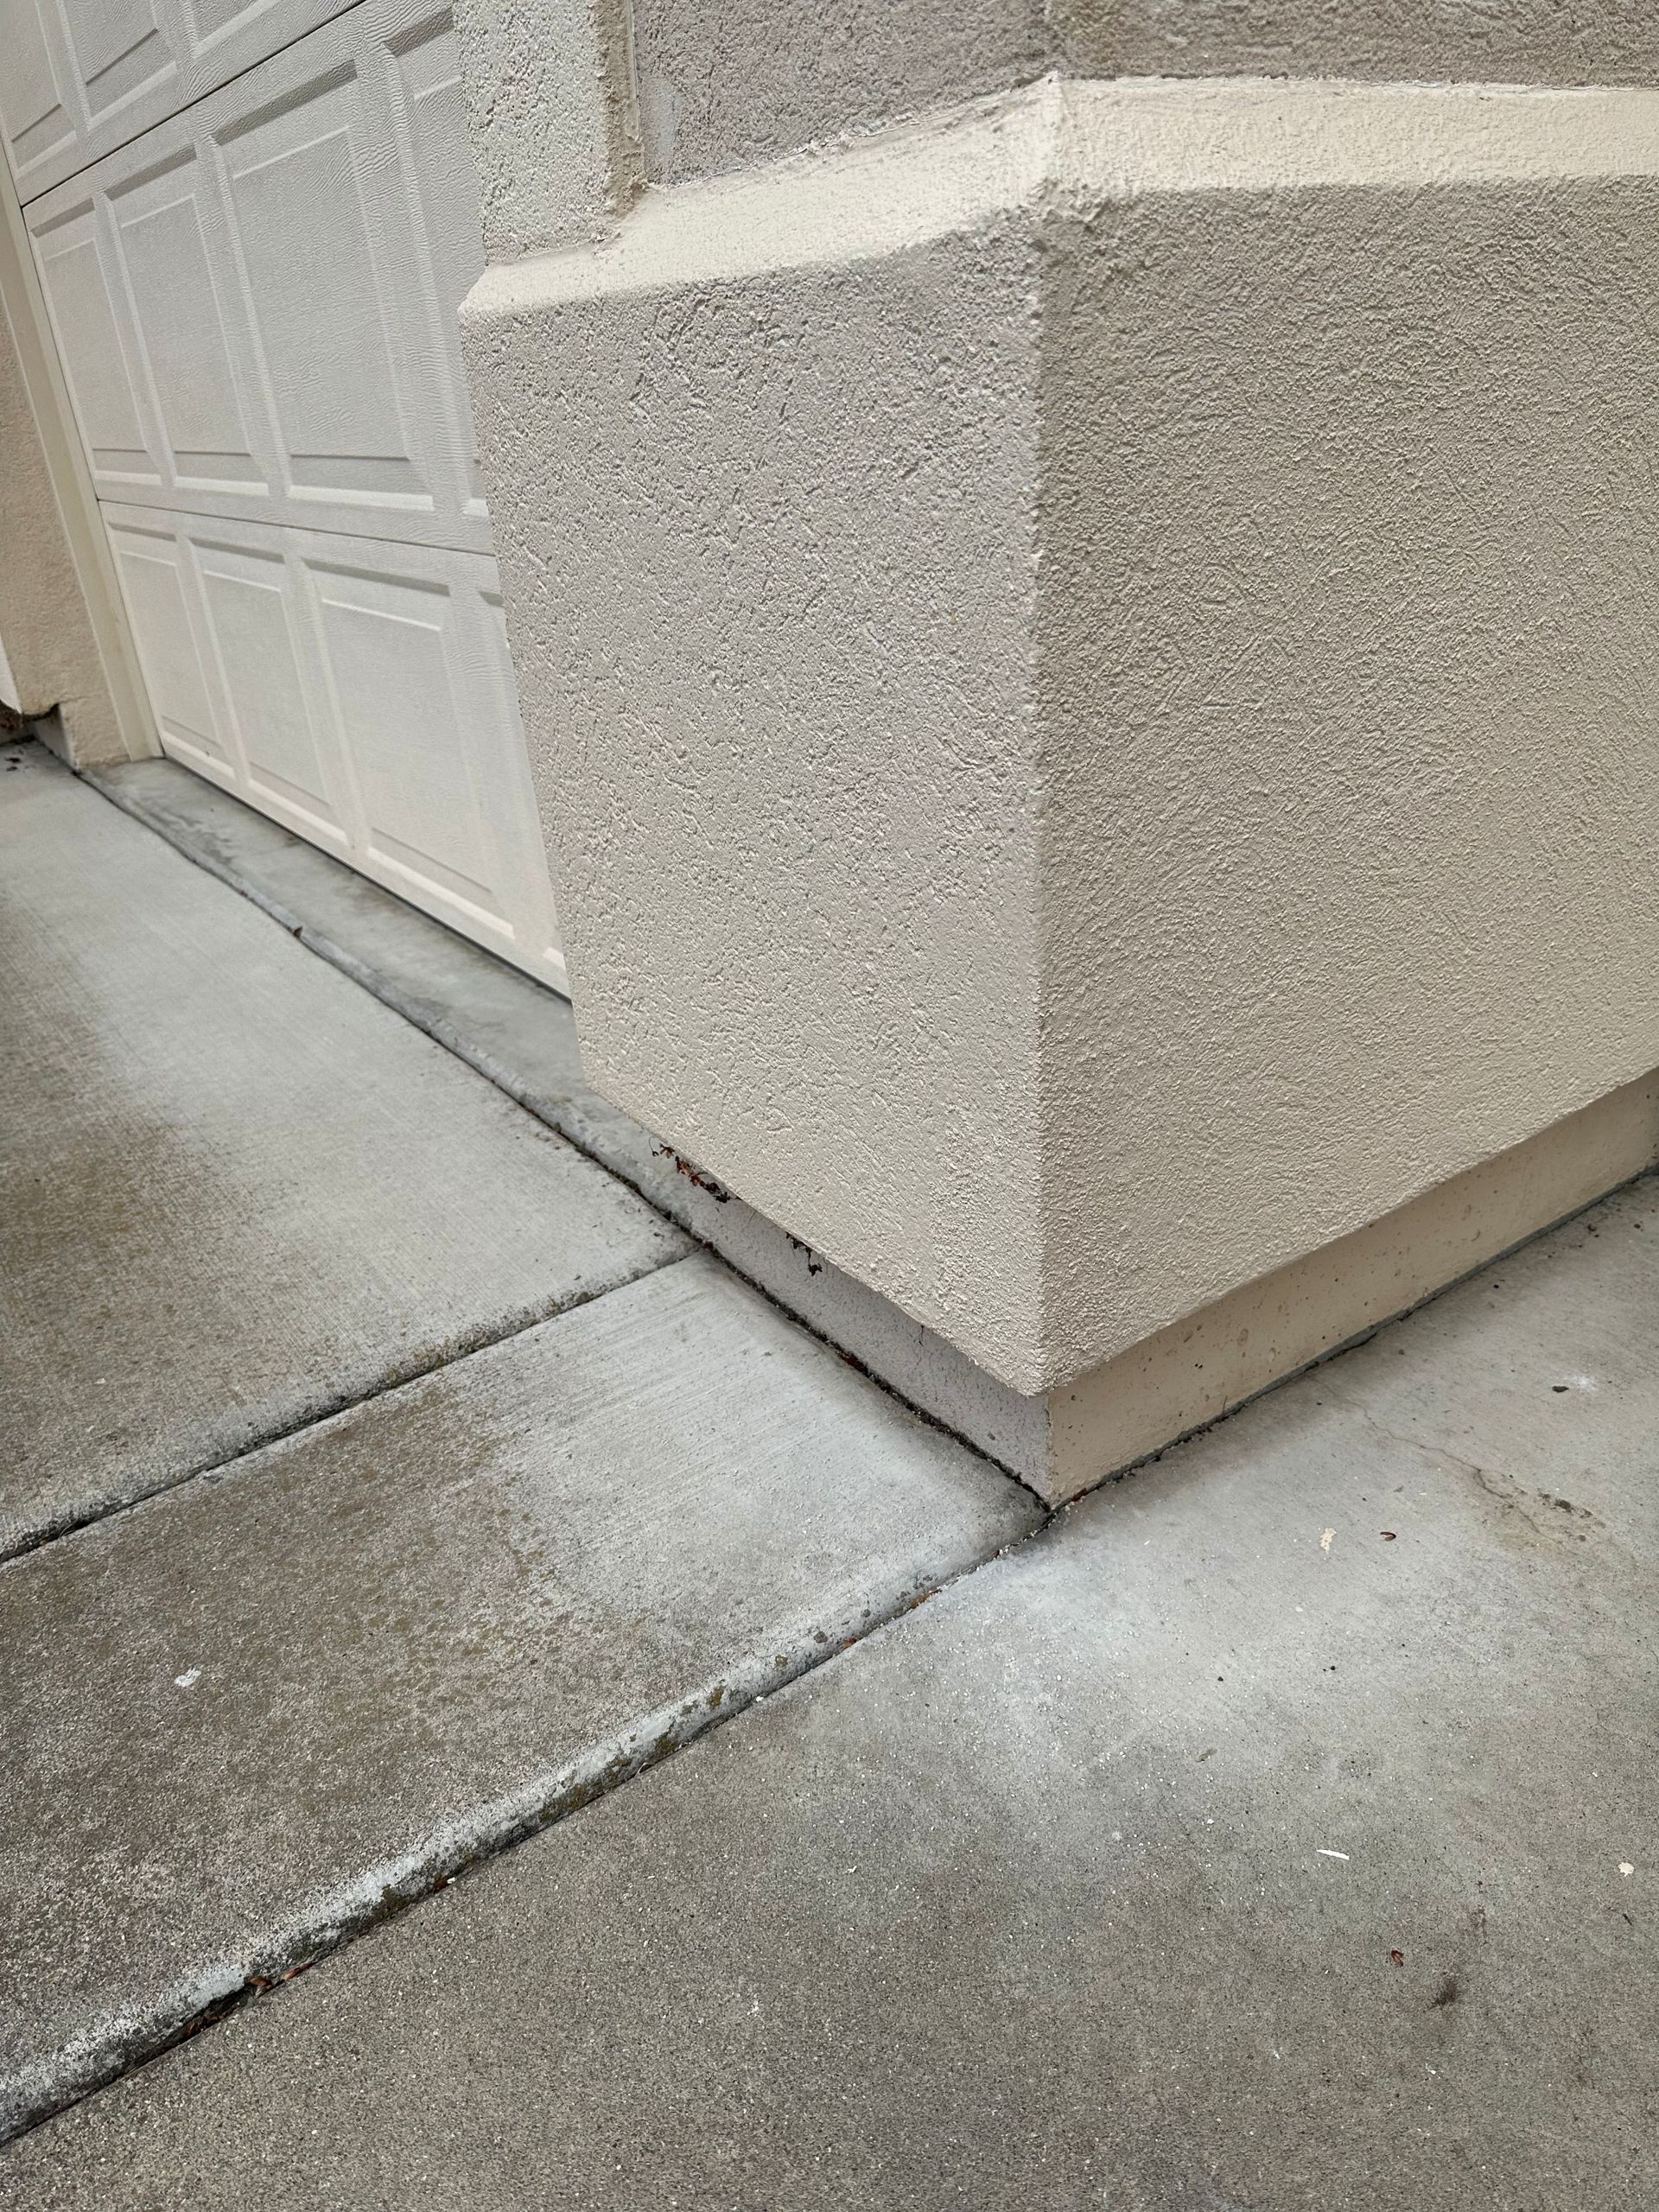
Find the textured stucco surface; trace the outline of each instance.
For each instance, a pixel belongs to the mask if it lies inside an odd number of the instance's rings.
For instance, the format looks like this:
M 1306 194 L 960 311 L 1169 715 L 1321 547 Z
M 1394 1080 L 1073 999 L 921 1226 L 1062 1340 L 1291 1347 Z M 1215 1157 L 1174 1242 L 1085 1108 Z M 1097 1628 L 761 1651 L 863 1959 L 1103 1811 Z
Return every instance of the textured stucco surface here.
M 0 628 L 19 707 L 31 715 L 60 707 L 69 741 L 80 760 L 125 757 L 103 667 L 70 553 L 6 308 L 0 301 Z M 0 190 L 10 190 L 9 181 L 0 174 Z
M 1659 424 L 1659 378 L 1643 334 L 1659 283 L 1654 95 L 1221 84 L 1039 87 L 857 151 L 647 199 L 600 247 L 487 275 L 469 303 L 471 356 L 532 753 L 567 906 L 578 1027 L 595 1084 L 698 1165 L 1023 1393 L 1054 1388 L 1225 1292 L 1392 1209 L 1659 1064 L 1658 631 L 1643 456 Z
M 1649 553 L 1657 522 L 1645 460 L 1659 434 L 1659 365 L 1647 335 L 1659 294 L 1659 182 L 1640 180 L 1152 199 L 1056 233 L 1045 266 L 1040 654 L 1046 1348 L 1050 1379 L 1395 1205 L 1659 1064 L 1659 595 Z
M 628 202 L 640 179 L 637 115 L 626 0 L 456 0 L 454 17 L 480 194 L 484 245 L 490 260 L 506 259 L 599 231 Z
M 661 181 L 731 170 L 846 135 L 878 129 L 937 105 L 1015 87 L 1052 69 L 1095 77 L 1247 75 L 1554 84 L 1659 82 L 1659 20 L 1646 0 L 1612 0 L 1579 9 L 1555 0 L 846 0 L 783 16 L 766 0 L 633 0 L 633 32 L 645 173 Z
M 1058 0 L 1058 34 L 1070 65 L 1085 72 L 1191 76 L 1224 73 L 1542 84 L 1650 83 L 1659 79 L 1659 20 L 1645 0 Z
M 632 22 L 646 173 L 658 181 L 728 170 L 844 133 L 872 129 L 899 117 L 1026 83 L 1053 64 L 1057 49 L 1040 0 L 850 0 L 783 14 L 766 0 L 736 0 L 717 10 L 703 0 L 634 0 Z
M 589 1080 L 674 1147 L 949 1337 L 995 1302 L 1036 1328 L 1039 1284 L 1031 658 L 1036 394 L 1032 236 L 1011 226 L 847 270 L 815 268 L 726 284 L 647 286 L 471 323 L 473 373 L 531 760 L 569 906 L 572 979 Z

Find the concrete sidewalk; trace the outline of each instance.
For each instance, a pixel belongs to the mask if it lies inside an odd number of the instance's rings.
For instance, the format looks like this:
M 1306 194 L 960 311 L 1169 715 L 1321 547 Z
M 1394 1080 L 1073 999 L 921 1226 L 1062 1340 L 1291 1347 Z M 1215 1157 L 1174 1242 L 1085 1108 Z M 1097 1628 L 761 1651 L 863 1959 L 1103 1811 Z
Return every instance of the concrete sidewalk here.
M 37 745 L 0 748 L 0 1556 L 142 1496 L 682 1256 L 689 1242 L 610 1177 L 86 787 Z
M 13 747 L 0 776 L 0 951 L 7 973 L 0 1490 L 20 1551 L 0 1573 L 0 2135 L 27 2125 L 498 1849 L 606 1789 L 1028 1531 L 1042 1516 L 1029 1496 L 852 1371 L 531 1116 L 40 753 Z
M 894 2205 L 1158 2212 L 1635 2212 L 1658 2201 L 1654 1915 L 1659 1522 L 1659 1186 L 1649 1178 L 1391 1328 L 1046 1524 L 1026 1495 L 865 1382 L 705 1258 L 672 1259 L 582 1306 L 0 1568 L 7 1773 L 28 1777 L 6 1839 L 10 2076 L 19 2117 L 47 2116 L 0 2154 L 0 2202 L 29 2212 L 239 2204 L 480 2212 L 675 2206 L 698 2212 L 879 2212 Z M 315 1957 L 315 1967 L 133 2069 L 207 2010 Z M 745 1701 L 728 1726 L 639 1770 Z

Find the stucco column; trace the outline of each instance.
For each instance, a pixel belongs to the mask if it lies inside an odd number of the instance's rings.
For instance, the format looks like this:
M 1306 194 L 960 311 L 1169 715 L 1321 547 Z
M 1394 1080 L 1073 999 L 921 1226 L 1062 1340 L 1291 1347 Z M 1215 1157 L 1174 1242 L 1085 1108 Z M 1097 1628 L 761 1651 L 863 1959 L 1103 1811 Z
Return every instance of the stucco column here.
M 1022 1473 L 1058 1495 L 1153 1447 L 1650 1161 L 1659 1136 L 1649 1073 L 1659 1061 L 1659 676 L 1650 455 L 1659 428 L 1659 94 L 1639 84 L 1389 82 L 1464 64 L 1310 21 L 1307 67 L 1349 56 L 1350 77 L 1259 77 L 1300 57 L 1199 44 L 1209 76 L 1154 80 L 1108 70 L 1170 63 L 1157 8 L 1109 41 L 1090 19 L 1041 30 L 992 10 L 973 38 L 905 11 L 906 51 L 872 73 L 856 44 L 788 23 L 774 35 L 797 68 L 746 67 L 741 22 L 707 75 L 690 64 L 695 11 L 646 0 L 631 31 L 644 182 L 584 237 L 489 269 L 464 315 L 522 694 L 590 1077 L 669 1146 L 1023 1408 Z M 1531 49 L 1512 24 L 1504 73 L 1593 78 L 1596 54 L 1554 52 L 1541 9 Z M 1611 25 L 1607 74 L 1642 74 L 1652 59 Z

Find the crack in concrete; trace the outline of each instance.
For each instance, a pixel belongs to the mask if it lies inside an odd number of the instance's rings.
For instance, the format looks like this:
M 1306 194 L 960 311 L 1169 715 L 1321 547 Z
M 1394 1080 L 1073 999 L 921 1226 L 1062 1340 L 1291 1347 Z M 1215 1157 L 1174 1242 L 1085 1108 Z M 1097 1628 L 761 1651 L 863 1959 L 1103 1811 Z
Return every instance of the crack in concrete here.
M 1037 1529 L 951 1573 L 906 1585 L 887 1599 L 830 1614 L 810 1627 L 800 1621 L 718 1676 L 640 1718 L 549 1774 L 535 1778 L 469 1815 L 443 1823 L 404 1851 L 324 1893 L 249 1956 L 210 1970 L 152 2000 L 140 2013 L 111 2014 L 69 2044 L 0 2083 L 0 2145 L 12 2140 L 128 2074 L 569 1815 L 593 1803 L 1001 1557 L 1021 1548 L 1040 1530 Z
M 1448 1446 L 1427 1442 L 1389 1427 L 1365 1406 L 1340 1393 L 1332 1393 L 1332 1402 L 1359 1419 L 1373 1434 L 1430 1464 L 1440 1464 L 1468 1478 L 1497 1503 L 1518 1514 L 1541 1535 L 1571 1534 L 1564 1522 L 1538 1518 L 1537 1507 L 1604 1527 L 1601 1517 L 1588 1508 L 1541 1488 L 1524 1484 L 1504 1469 L 1484 1464 L 1454 1452 Z

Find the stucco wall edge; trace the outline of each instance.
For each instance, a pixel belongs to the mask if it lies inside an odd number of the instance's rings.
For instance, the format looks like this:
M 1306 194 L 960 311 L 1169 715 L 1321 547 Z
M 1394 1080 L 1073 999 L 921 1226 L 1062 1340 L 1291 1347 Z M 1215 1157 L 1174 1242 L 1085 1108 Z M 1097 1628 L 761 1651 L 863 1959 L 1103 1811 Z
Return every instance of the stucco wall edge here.
M 1070 79 L 1050 76 L 1019 91 L 930 113 L 849 143 L 791 155 L 743 173 L 644 190 L 601 238 L 486 268 L 461 309 L 469 323 L 514 318 L 588 298 L 735 282 L 772 271 L 874 260 L 1031 211 L 1071 213 L 1151 195 L 1362 187 L 1391 189 L 1659 174 L 1659 88 L 1571 87 L 1245 78 Z

